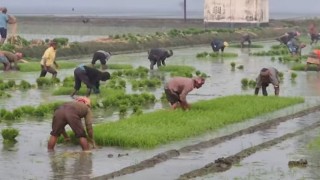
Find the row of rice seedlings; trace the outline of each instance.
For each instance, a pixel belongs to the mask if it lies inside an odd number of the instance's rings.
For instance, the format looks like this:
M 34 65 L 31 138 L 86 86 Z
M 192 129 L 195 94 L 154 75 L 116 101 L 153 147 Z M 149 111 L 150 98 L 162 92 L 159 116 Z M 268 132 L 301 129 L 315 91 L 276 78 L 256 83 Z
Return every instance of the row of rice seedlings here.
M 204 52 L 200 52 L 202 53 L 197 53 L 196 57 L 199 58 L 208 58 L 208 57 L 212 58 L 225 57 L 225 58 L 238 57 L 238 54 L 237 53 L 225 52 L 221 53 L 211 52 L 212 53 Z
M 283 44 L 278 44 L 280 45 L 273 45 L 272 44 L 271 49 L 276 50 L 283 49 L 287 49 L 287 46 Z
M 0 118 L 6 120 L 17 120 L 24 116 L 45 117 L 44 116 L 50 113 L 60 105 L 64 102 L 52 102 L 54 103 L 42 104 L 36 107 L 32 106 L 22 106 L 17 108 L 12 111 L 10 111 L 3 109 L 0 110 Z
M 130 64 L 107 64 L 109 70 L 110 69 L 115 69 L 113 70 L 122 69 L 133 69 L 133 66 Z M 95 68 L 99 69 L 101 66 L 102 65 L 98 63 L 94 65 L 95 67 Z M 88 64 L 88 66 L 91 66 L 91 64 Z
M 1 134 L 3 138 L 3 141 L 6 142 L 13 142 L 17 140 L 15 139 L 19 134 L 19 130 L 15 128 L 6 128 L 1 130 Z
M 291 68 L 291 70 L 300 71 L 305 71 L 306 64 L 302 64 L 301 63 L 297 64 L 294 64 Z M 318 66 L 319 65 L 312 64 L 311 63 L 308 67 L 307 71 L 319 71 Z
M 36 84 L 37 82 L 38 87 L 42 87 L 49 86 L 53 85 L 58 84 L 60 83 L 60 79 L 58 78 L 52 78 L 44 77 L 40 77 L 36 79 Z
M 236 63 L 235 62 L 231 62 L 230 64 L 231 66 L 231 70 L 234 71 L 236 66 Z M 239 65 L 238 64 L 237 69 L 242 70 L 244 69 L 244 66 L 243 65 Z
M 0 98 L 7 98 L 11 97 L 11 95 L 1 90 L 0 91 Z
M 116 78 L 112 78 L 112 79 L 108 81 L 106 87 L 114 89 L 125 89 L 126 87 L 126 81 L 124 79 L 117 77 Z
M 250 48 L 263 48 L 264 46 L 260 44 L 252 44 L 251 43 Z M 230 44 L 229 47 L 236 48 L 242 48 L 241 44 Z M 247 46 L 248 48 L 248 45 L 244 45 Z
M 245 78 L 244 78 L 241 80 L 242 88 L 248 88 L 246 87 L 255 88 L 256 84 L 256 81 L 251 79 Z
M 250 55 L 259 56 L 276 56 L 285 55 L 289 54 L 289 51 L 287 49 L 283 49 L 275 50 L 271 49 L 273 50 L 266 51 L 262 51 L 251 53 L 250 54 Z
M 21 80 L 19 84 L 17 84 L 15 80 L 9 80 L 6 82 L 2 80 L 0 80 L 0 90 L 13 89 L 29 89 L 33 87 L 35 87 L 30 84 L 30 83 L 24 80 Z
M 205 78 L 209 77 L 208 76 L 206 73 L 202 72 L 199 70 L 198 70 L 195 72 L 196 76 L 197 76 Z
M 161 80 L 157 78 L 152 78 L 150 79 L 133 80 L 130 81 L 132 85 L 132 89 L 134 90 L 143 89 L 148 89 L 157 88 L 161 86 L 162 84 Z
M 105 146 L 115 146 L 141 148 L 151 148 L 174 141 L 196 136 L 224 127 L 230 124 L 239 122 L 270 112 L 295 104 L 304 102 L 304 98 L 292 97 L 281 97 L 271 96 L 267 97 L 257 96 L 228 96 L 210 100 L 202 101 L 192 104 L 192 109 L 189 111 L 183 111 L 179 109 L 174 111 L 168 110 L 160 110 L 153 112 L 143 114 L 139 116 L 132 116 L 121 121 L 99 124 L 94 127 L 95 139 L 98 145 Z
M 186 77 L 191 77 L 194 75 L 192 74 L 195 70 L 195 68 L 191 66 L 172 65 L 168 65 L 166 66 L 162 66 L 158 69 L 162 72 L 169 72 L 171 77 L 177 76 Z
M 293 80 L 293 81 L 297 78 L 298 74 L 294 72 L 291 72 L 290 77 L 291 75 L 291 80 Z
M 19 70 L 19 71 L 24 72 L 28 72 L 39 71 L 39 72 L 41 71 L 41 67 L 40 62 L 30 62 L 26 63 L 20 63 L 18 64 Z M 77 63 L 76 62 L 66 61 L 57 61 L 58 65 L 59 65 L 59 69 L 71 69 L 76 67 L 77 65 Z
M 145 67 L 139 66 L 138 68 L 134 69 L 126 69 L 115 71 L 111 74 L 112 79 L 114 77 L 121 77 L 125 76 L 131 78 L 144 78 L 148 76 L 149 69 Z

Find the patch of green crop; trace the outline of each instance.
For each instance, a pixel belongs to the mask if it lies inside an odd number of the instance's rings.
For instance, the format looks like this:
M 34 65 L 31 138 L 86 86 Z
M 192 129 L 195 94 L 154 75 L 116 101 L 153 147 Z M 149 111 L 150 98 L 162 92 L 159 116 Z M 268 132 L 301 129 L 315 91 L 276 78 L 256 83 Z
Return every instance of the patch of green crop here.
M 188 111 L 179 110 L 159 110 L 154 112 L 142 114 L 138 116 L 133 116 L 116 122 L 100 124 L 94 127 L 95 139 L 98 144 L 104 146 L 116 146 L 142 148 L 151 148 L 174 141 L 196 136 L 225 127 L 226 125 L 245 121 L 251 118 L 295 104 L 304 102 L 304 98 L 294 97 L 284 97 L 270 96 L 266 97 L 260 96 L 252 96 L 248 95 L 244 96 L 234 95 L 236 96 L 230 96 L 218 98 L 210 100 L 202 101 L 192 104 L 192 109 Z
M 6 129 L 2 129 L 1 133 L 4 140 L 7 141 L 15 141 L 15 139 L 19 134 L 19 130 L 14 128 L 4 128 Z
M 22 72 L 26 72 L 39 71 L 40 73 L 41 69 L 40 60 L 39 62 L 35 62 L 21 63 L 18 64 L 19 70 Z M 57 61 L 58 65 L 59 65 L 59 69 L 69 69 L 74 68 L 78 65 L 77 64 L 76 62 L 66 61 Z

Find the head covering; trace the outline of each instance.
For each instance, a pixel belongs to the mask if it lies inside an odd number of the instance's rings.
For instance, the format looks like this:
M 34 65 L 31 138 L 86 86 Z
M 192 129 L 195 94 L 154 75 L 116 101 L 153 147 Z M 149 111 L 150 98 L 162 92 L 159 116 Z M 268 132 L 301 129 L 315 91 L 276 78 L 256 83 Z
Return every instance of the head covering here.
M 205 83 L 205 79 L 201 77 L 197 77 L 193 78 L 195 83 L 199 85 L 203 85 Z
M 101 72 L 100 80 L 105 81 L 109 79 L 111 78 L 109 77 L 111 77 L 109 72 Z
M 224 43 L 223 43 L 225 47 L 228 47 L 229 46 L 228 42 L 224 41 Z
M 23 54 L 19 52 L 16 52 L 15 54 L 20 60 L 23 56 Z
M 83 103 L 90 107 L 91 107 L 91 101 L 88 97 L 82 96 L 78 96 L 80 97 L 76 97 L 75 100 L 77 102 Z
M 262 68 L 260 72 L 260 76 L 269 76 L 269 70 L 266 68 Z

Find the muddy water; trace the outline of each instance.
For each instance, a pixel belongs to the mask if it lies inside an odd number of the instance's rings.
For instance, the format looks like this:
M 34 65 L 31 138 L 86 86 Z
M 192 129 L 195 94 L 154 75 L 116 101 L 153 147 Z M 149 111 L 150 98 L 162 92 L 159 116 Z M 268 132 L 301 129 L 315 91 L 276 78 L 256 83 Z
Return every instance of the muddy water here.
M 299 72 L 295 83 L 290 80 L 290 72 L 287 65 L 276 61 L 272 62 L 269 57 L 258 57 L 248 56 L 247 51 L 229 48 L 226 52 L 237 52 L 241 56 L 231 59 L 207 60 L 199 60 L 195 58 L 195 53 L 212 50 L 208 47 L 194 47 L 192 48 L 178 49 L 174 50 L 174 56 L 167 60 L 167 64 L 191 65 L 211 76 L 202 88 L 191 93 L 188 98 L 189 102 L 235 94 L 253 94 L 253 89 L 242 90 L 240 81 L 243 77 L 254 79 L 262 67 L 274 66 L 284 73 L 284 81 L 281 85 L 280 94 L 284 96 L 305 96 L 308 100 L 306 104 L 289 108 L 283 111 L 261 117 L 249 122 L 231 126 L 216 133 L 208 134 L 204 136 L 166 145 L 153 150 L 141 150 L 133 149 L 127 150 L 110 147 L 104 147 L 94 151 L 91 155 L 78 153 L 81 147 L 69 145 L 59 145 L 55 153 L 51 154 L 46 152 L 47 139 L 50 131 L 50 117 L 42 119 L 26 119 L 13 123 L 2 121 L 0 129 L 10 126 L 20 129 L 17 143 L 11 146 L 0 143 L 1 154 L 0 159 L 0 172 L 3 178 L 8 179 L 46 179 L 61 178 L 74 179 L 99 176 L 137 163 L 169 149 L 178 149 L 184 146 L 215 137 L 255 123 L 263 121 L 271 117 L 291 113 L 299 109 L 307 108 L 320 102 L 317 98 L 320 92 L 319 74 L 315 72 Z M 196 168 L 201 167 L 207 163 L 207 158 L 213 160 L 217 157 L 233 153 L 251 145 L 306 125 L 314 120 L 311 115 L 302 120 L 296 120 L 283 126 L 275 127 L 276 129 L 267 130 L 253 135 L 243 136 L 214 148 L 202 151 L 189 153 L 159 165 L 155 168 L 141 172 L 147 175 L 158 174 L 160 179 L 167 179 L 176 178 L 179 174 L 170 171 L 174 169 L 179 172 L 183 173 Z M 33 89 L 26 91 L 12 91 L 13 98 L 0 100 L 0 108 L 12 109 L 22 105 L 30 104 L 35 105 L 57 99 L 68 99 L 68 96 L 51 96 L 49 90 L 41 90 Z M 110 63 L 121 63 L 132 64 L 136 67 L 141 66 L 150 67 L 145 53 L 137 53 L 133 54 L 117 55 L 110 58 Z M 34 84 L 39 72 L 27 73 L 0 73 L 4 79 L 24 79 Z M 234 61 L 239 65 L 244 65 L 244 70 L 231 71 L 230 62 Z M 105 116 L 100 111 L 99 116 L 99 122 L 115 120 L 116 116 Z M 73 74 L 73 70 L 60 70 L 58 75 L 60 79 Z M 90 58 L 86 57 L 77 60 L 77 62 L 89 62 Z M 158 99 L 163 90 L 159 89 L 154 92 Z M 164 108 L 158 102 L 153 109 Z M 74 174 L 81 171 L 86 173 L 78 176 Z M 272 94 L 273 90 L 270 86 L 267 91 Z M 118 154 L 126 154 L 130 155 L 118 157 Z M 108 154 L 112 154 L 113 158 L 108 158 Z M 266 46 L 273 45 L 267 42 Z M 162 172 L 171 172 L 166 175 Z M 152 73 L 158 73 L 155 69 Z M 140 172 L 135 175 L 139 177 Z M 255 160 L 259 162 L 259 157 Z

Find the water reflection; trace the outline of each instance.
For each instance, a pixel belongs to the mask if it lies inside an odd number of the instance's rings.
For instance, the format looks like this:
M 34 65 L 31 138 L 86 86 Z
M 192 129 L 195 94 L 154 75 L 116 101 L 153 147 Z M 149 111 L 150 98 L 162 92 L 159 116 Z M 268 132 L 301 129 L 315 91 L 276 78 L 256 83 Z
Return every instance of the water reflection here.
M 64 153 L 54 154 L 50 154 L 51 167 L 52 173 L 52 179 L 70 179 L 85 180 L 90 179 L 90 178 L 92 174 L 92 165 L 93 167 L 92 159 L 92 155 L 91 153 L 83 152 L 62 152 Z

